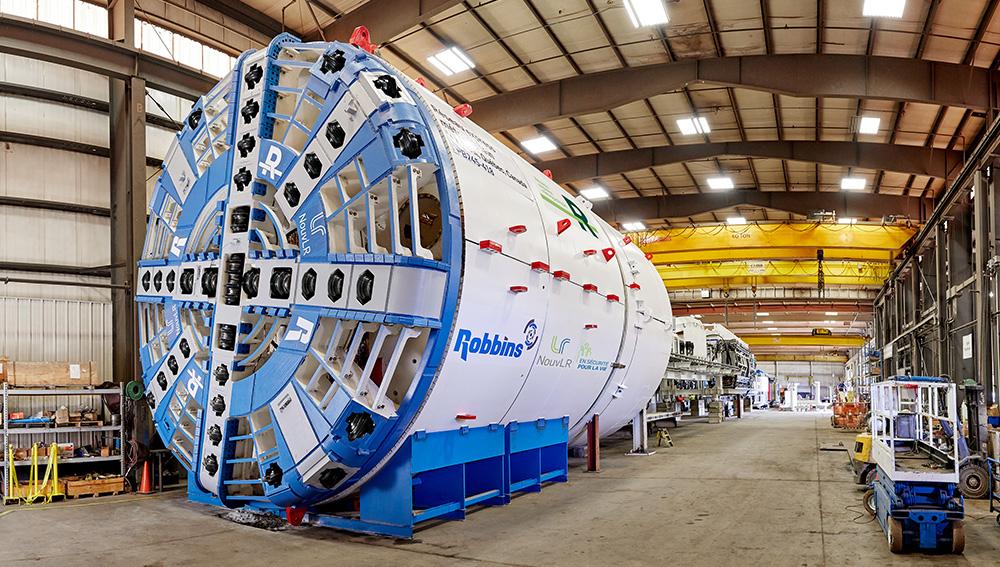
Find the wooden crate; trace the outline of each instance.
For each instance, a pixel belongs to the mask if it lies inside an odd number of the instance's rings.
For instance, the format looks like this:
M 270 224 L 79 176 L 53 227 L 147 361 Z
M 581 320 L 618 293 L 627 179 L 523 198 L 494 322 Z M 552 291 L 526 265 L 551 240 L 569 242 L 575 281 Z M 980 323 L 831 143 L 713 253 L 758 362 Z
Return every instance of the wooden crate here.
M 110 478 L 89 480 L 67 480 L 65 484 L 65 494 L 67 498 L 75 498 L 81 496 L 97 496 L 107 494 L 116 495 L 125 491 L 124 478 L 119 476 Z
M 96 372 L 94 363 L 90 361 L 82 362 L 26 362 L 17 361 L 8 364 L 7 380 L 11 385 L 20 387 L 59 386 L 69 386 L 82 387 L 96 385 L 102 383 Z

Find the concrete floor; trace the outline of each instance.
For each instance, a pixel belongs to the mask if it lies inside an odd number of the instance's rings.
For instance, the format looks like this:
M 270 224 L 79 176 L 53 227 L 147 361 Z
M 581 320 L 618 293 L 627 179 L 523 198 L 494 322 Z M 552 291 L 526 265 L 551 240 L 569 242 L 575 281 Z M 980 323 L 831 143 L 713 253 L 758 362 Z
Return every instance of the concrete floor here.
M 717 425 L 690 422 L 671 432 L 676 445 L 649 457 L 624 457 L 629 444 L 625 439 L 605 443 L 601 474 L 588 474 L 576 467 L 569 483 L 548 487 L 541 493 L 516 498 L 509 507 L 480 509 L 463 522 L 444 523 L 421 530 L 413 542 L 354 536 L 318 528 L 296 528 L 274 532 L 233 524 L 219 517 L 219 510 L 188 503 L 180 492 L 152 497 L 124 496 L 29 507 L 15 506 L 0 510 L 0 565 L 183 565 L 301 567 L 316 565 L 384 566 L 491 565 L 548 566 L 680 564 L 685 566 L 754 565 L 782 566 L 861 565 L 997 565 L 1000 558 L 1000 530 L 984 501 L 967 506 L 967 548 L 964 556 L 890 555 L 882 531 L 860 508 L 861 491 L 852 482 L 845 452 L 818 451 L 820 443 L 843 441 L 847 445 L 854 436 L 830 429 L 829 414 L 756 413 L 750 418 Z

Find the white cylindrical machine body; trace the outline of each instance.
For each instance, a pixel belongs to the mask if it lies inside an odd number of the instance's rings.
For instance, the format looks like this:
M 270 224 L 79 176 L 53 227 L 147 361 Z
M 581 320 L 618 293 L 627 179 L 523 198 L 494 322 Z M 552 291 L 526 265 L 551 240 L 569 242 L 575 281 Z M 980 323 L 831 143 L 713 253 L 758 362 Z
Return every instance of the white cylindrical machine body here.
M 477 425 L 570 416 L 573 439 L 591 414 L 601 414 L 603 433 L 610 433 L 627 423 L 650 398 L 669 360 L 671 308 L 662 278 L 636 245 L 589 210 L 587 201 L 573 197 L 470 120 L 457 115 L 444 101 L 426 90 L 416 86 L 416 96 L 430 108 L 444 149 L 453 157 L 455 185 L 460 197 L 465 245 L 465 258 L 459 304 L 451 344 L 429 398 L 413 428 L 436 431 L 456 427 L 456 414 L 473 414 Z M 517 355 L 498 355 L 481 345 L 498 340 L 520 344 Z M 481 247 L 484 240 L 501 245 L 500 254 Z M 531 268 L 538 261 L 548 266 L 548 270 Z M 526 292 L 510 292 L 516 286 L 526 286 Z
M 571 442 L 578 439 L 591 415 L 600 415 L 603 435 L 624 426 L 644 407 L 664 375 L 672 343 L 670 303 L 660 275 L 636 244 L 594 214 L 585 200 L 573 196 L 438 97 L 372 55 L 344 44 L 306 43 L 283 34 L 265 50 L 242 54 L 232 74 L 198 102 L 168 153 L 153 199 L 138 292 L 144 381 L 158 431 L 204 492 L 233 507 L 252 499 L 282 505 L 306 505 L 349 494 L 378 472 L 412 433 L 569 417 Z

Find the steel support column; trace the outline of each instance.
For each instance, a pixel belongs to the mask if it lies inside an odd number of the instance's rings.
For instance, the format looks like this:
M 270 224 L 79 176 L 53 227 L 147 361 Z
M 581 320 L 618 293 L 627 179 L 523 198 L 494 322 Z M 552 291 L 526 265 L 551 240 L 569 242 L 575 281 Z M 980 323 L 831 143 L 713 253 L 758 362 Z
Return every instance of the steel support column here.
M 123 79 L 111 77 L 109 81 L 109 98 L 111 206 L 111 232 L 112 284 L 125 285 L 125 289 L 115 289 L 112 293 L 114 336 L 112 365 L 114 380 L 121 383 L 141 377 L 138 352 L 137 311 L 134 300 L 137 271 L 136 263 L 141 256 L 146 214 L 145 157 L 146 141 L 145 100 L 146 82 L 136 76 Z M 128 46 L 134 45 L 134 0 L 116 0 L 109 5 L 109 28 L 112 40 Z
M 110 79 L 111 107 L 110 120 L 111 138 L 111 233 L 112 279 L 112 284 L 127 284 L 128 289 L 113 291 L 113 315 L 114 331 L 113 368 L 115 381 L 126 382 L 141 376 L 138 354 L 137 311 L 134 300 L 137 269 L 136 264 L 141 254 L 146 221 L 145 152 L 145 118 L 144 108 L 145 82 L 137 78 L 125 80 Z
M 134 75 L 122 78 L 109 75 L 110 176 L 111 182 L 111 229 L 112 285 L 124 287 L 112 289 L 113 348 L 112 353 L 113 380 L 121 383 L 141 379 L 138 333 L 138 318 L 135 294 L 137 275 L 137 262 L 141 257 L 146 225 L 146 80 Z M 111 39 L 127 47 L 134 46 L 135 0 L 115 0 L 109 4 L 109 29 Z M 153 437 L 151 421 L 146 404 L 138 404 L 133 406 L 128 436 L 148 448 Z M 129 427 L 129 417 L 124 424 Z
M 973 342 L 976 374 L 976 382 L 984 387 L 984 392 L 992 392 L 992 370 L 993 366 L 990 333 L 991 312 L 989 307 L 990 303 L 988 295 L 990 287 L 987 271 L 987 263 L 992 256 L 992 245 L 989 239 L 989 222 L 991 193 L 984 171 L 978 170 L 974 178 L 973 222 L 974 264 L 974 305 L 975 329 Z M 976 441 L 980 439 L 978 432 L 980 424 L 986 424 L 986 404 L 978 404 L 979 408 L 978 415 L 969 414 L 969 440 L 974 450 L 981 449 Z
M 936 367 L 938 375 L 952 375 L 949 354 L 951 350 L 950 341 L 950 320 L 948 312 L 948 302 L 949 274 L 947 262 L 948 249 L 947 244 L 947 230 L 943 222 L 934 228 L 935 281 L 936 287 L 935 291 L 936 299 L 936 317 L 937 321 L 936 330 Z

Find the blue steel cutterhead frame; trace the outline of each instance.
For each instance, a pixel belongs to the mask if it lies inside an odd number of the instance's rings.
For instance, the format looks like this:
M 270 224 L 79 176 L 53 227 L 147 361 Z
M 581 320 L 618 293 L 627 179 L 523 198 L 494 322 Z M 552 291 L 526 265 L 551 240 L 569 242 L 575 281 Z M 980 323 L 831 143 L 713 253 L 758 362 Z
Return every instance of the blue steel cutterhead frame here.
M 340 43 L 306 43 L 282 33 L 265 50 L 241 54 L 234 71 L 195 104 L 167 157 L 153 195 L 136 299 L 140 307 L 141 356 L 148 399 L 160 437 L 187 469 L 193 496 L 234 507 L 249 502 L 277 506 L 317 504 L 343 494 L 390 456 L 421 404 L 441 361 L 455 312 L 462 261 L 462 238 L 457 196 L 447 155 L 436 147 L 432 123 L 418 104 L 397 104 L 409 98 L 407 79 L 358 48 Z M 385 296 L 387 284 L 434 281 L 431 310 L 392 311 Z M 436 238 L 412 222 L 427 213 L 441 220 Z

